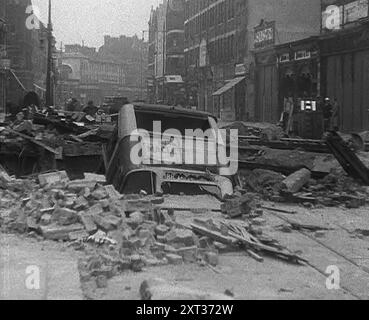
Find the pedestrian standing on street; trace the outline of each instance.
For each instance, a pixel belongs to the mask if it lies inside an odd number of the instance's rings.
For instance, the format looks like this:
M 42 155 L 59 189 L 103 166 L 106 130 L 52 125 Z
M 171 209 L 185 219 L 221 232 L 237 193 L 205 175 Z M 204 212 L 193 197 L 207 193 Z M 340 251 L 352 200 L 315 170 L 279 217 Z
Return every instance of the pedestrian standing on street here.
M 325 101 L 323 107 L 324 126 L 324 131 L 326 132 L 330 130 L 331 128 L 331 123 L 333 107 L 331 103 L 329 98 L 325 98 Z
M 337 132 L 339 131 L 339 127 L 340 119 L 339 115 L 340 111 L 339 105 L 337 99 L 334 99 L 334 102 L 332 108 L 332 116 L 331 125 L 333 130 Z

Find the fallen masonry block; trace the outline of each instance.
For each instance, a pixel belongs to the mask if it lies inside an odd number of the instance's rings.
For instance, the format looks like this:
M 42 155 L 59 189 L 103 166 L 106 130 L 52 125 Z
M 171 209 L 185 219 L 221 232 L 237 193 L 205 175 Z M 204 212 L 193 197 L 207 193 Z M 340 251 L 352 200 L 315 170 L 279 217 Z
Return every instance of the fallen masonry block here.
M 166 257 L 169 263 L 175 265 L 179 265 L 183 263 L 183 259 L 182 256 L 175 254 L 166 254 Z
M 82 241 L 88 238 L 89 234 L 84 230 L 80 230 L 82 231 L 77 231 L 69 233 L 69 240 L 72 241 Z
M 70 182 L 69 181 L 67 188 L 68 186 L 68 189 L 73 191 L 75 192 L 79 192 L 84 191 L 85 193 L 87 188 L 88 190 L 88 192 L 96 187 L 96 182 L 92 181 L 80 180 L 75 180 Z
M 110 208 L 110 204 L 111 204 L 110 200 L 106 199 L 102 199 L 104 200 L 100 200 L 99 202 L 104 210 Z
M 100 188 L 96 190 L 91 193 L 91 197 L 97 200 L 101 200 L 107 198 L 108 195 L 104 188 Z
M 161 211 L 161 217 L 162 223 L 171 228 L 172 227 L 175 225 L 175 220 L 174 213 L 173 216 L 171 216 L 169 215 L 168 211 Z
M 52 222 L 52 215 L 48 213 L 44 214 L 43 214 L 40 220 L 40 224 L 44 226 L 50 225 Z
M 17 219 L 17 220 L 9 224 L 9 228 L 14 231 L 21 233 L 25 233 L 27 230 L 27 222 L 26 218 L 20 218 L 22 219 Z
M 37 231 L 39 226 L 38 225 L 35 218 L 28 216 L 26 222 L 27 220 L 27 228 L 28 232 L 31 231 Z
M 87 200 L 86 201 L 85 197 L 81 196 L 77 198 L 74 203 L 74 209 L 78 211 L 84 210 L 84 209 L 88 208 L 89 204 Z
M 190 300 L 194 301 L 199 300 L 233 300 L 232 298 L 224 294 L 212 293 L 208 291 L 202 291 L 188 288 L 172 284 L 162 279 L 157 278 L 153 279 L 146 280 L 141 284 L 140 289 L 140 296 L 142 300 L 183 300 Z
M 351 196 L 349 200 L 346 203 L 346 207 L 350 209 L 356 209 L 366 205 L 366 199 L 363 197 L 357 197 Z
M 165 244 L 166 242 L 167 244 L 167 238 L 164 236 L 157 236 L 157 242 Z
M 130 259 L 131 263 L 131 270 L 135 272 L 141 272 L 145 264 L 140 256 L 141 255 L 132 255 Z
M 292 194 L 295 193 L 299 192 L 303 186 L 304 186 L 310 181 L 311 177 L 311 172 L 307 169 L 304 168 L 292 174 L 285 179 L 282 183 L 282 190 Z
M 158 225 L 155 229 L 155 234 L 161 236 L 165 236 L 170 230 L 170 228 L 165 225 Z
M 238 216 L 245 215 L 249 215 L 255 206 L 254 195 L 248 194 L 246 194 L 240 197 L 236 198 L 234 198 L 226 199 L 222 205 L 221 206 L 222 213 L 227 215 L 228 217 L 233 218 L 240 217 Z
M 163 252 L 166 246 L 164 243 L 162 243 L 156 242 L 153 246 L 158 250 L 163 250 Z
M 4 181 L 5 183 L 9 183 L 13 180 L 1 166 L 0 164 L 0 181 Z
M 60 225 L 69 225 L 74 224 L 78 222 L 78 215 L 76 211 L 70 209 L 64 208 L 57 208 L 54 213 L 52 217 L 52 220 Z
M 192 247 L 187 247 L 181 248 L 176 250 L 176 254 L 182 257 L 184 262 L 188 262 L 192 263 L 197 261 L 198 250 L 196 246 L 190 246 Z
M 127 212 L 129 213 L 138 211 L 143 212 L 147 212 L 152 210 L 153 209 L 153 205 L 150 200 L 139 199 L 137 200 L 123 200 L 122 202 L 124 203 L 126 211 Z
M 108 284 L 108 280 L 106 276 L 104 275 L 99 275 L 96 279 L 96 284 L 97 288 L 107 288 Z
M 164 245 L 164 251 L 167 253 L 171 253 L 175 254 L 177 253 L 177 249 L 172 246 L 168 245 Z
M 107 185 L 109 186 L 105 186 L 105 190 L 108 195 L 109 198 L 115 200 L 117 200 L 121 198 L 122 196 L 115 188 L 113 185 Z
M 152 235 L 148 229 L 140 229 L 138 232 L 138 237 L 141 239 L 146 239 L 152 236 Z
M 201 237 L 199 240 L 199 247 L 203 249 L 204 249 L 209 247 L 209 243 L 210 239 L 207 237 Z
M 266 224 L 266 220 L 262 218 L 256 218 L 252 219 L 252 224 L 258 226 L 264 226 Z
M 184 246 L 192 246 L 195 244 L 194 240 L 194 236 L 193 232 L 189 230 L 180 229 L 176 229 L 171 231 L 166 235 L 166 237 L 167 243 L 172 245 L 175 244 L 184 244 Z
M 111 215 L 104 217 L 97 215 L 95 215 L 93 216 L 95 224 L 105 232 L 112 231 L 118 228 L 122 221 L 123 220 L 119 218 Z
M 215 267 L 216 266 L 219 264 L 219 258 L 218 254 L 217 254 L 214 252 L 207 252 L 205 255 L 205 261 L 210 264 L 210 265 Z
M 94 269 L 91 271 L 91 275 L 95 277 L 104 276 L 108 279 L 111 279 L 114 275 L 114 269 L 112 266 L 108 266 L 104 265 L 97 269 Z
M 83 180 L 96 182 L 102 184 L 106 183 L 106 177 L 104 175 L 100 175 L 92 173 L 84 173 L 85 179 Z
M 126 221 L 129 226 L 133 229 L 135 229 L 144 222 L 144 216 L 141 212 L 135 211 L 137 212 L 133 212 Z
M 66 226 L 59 226 L 55 224 L 47 226 L 42 226 L 39 228 L 42 235 L 45 239 L 50 240 L 57 240 L 55 241 L 64 240 L 69 240 L 69 234 L 74 232 L 83 230 L 84 229 L 83 225 L 79 224 L 77 224 Z
M 89 215 L 99 215 L 103 213 L 104 211 L 103 207 L 102 207 L 101 203 L 98 203 L 94 205 L 88 209 L 86 213 Z
M 86 230 L 89 234 L 92 234 L 96 232 L 97 231 L 97 227 L 94 221 L 93 216 L 85 214 L 81 214 L 80 216 L 80 220 L 84 226 Z
M 43 186 L 55 184 L 64 181 L 69 181 L 68 175 L 67 175 L 66 171 L 58 171 L 60 172 L 55 172 L 43 174 L 39 175 L 38 178 L 40 185 Z

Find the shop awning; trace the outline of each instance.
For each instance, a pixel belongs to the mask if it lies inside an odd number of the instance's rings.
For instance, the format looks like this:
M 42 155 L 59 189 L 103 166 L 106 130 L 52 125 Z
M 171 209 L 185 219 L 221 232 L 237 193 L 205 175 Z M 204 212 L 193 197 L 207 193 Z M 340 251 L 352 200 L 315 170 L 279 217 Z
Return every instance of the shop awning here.
M 223 94 L 234 87 L 239 83 L 245 79 L 245 77 L 238 77 L 231 80 L 225 85 L 222 88 L 218 89 L 214 94 L 213 92 L 213 96 L 218 96 Z

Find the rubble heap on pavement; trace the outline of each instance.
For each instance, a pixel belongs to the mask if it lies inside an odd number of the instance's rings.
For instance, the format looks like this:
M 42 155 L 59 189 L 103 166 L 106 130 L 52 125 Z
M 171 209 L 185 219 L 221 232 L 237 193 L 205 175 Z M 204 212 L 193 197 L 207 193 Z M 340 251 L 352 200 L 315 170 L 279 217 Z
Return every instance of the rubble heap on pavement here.
M 227 216 L 220 220 L 210 219 L 194 219 L 192 225 L 177 224 L 174 210 L 162 209 L 161 205 L 164 201 L 163 196 L 121 195 L 110 185 L 106 185 L 104 176 L 93 174 L 86 174 L 84 179 L 70 181 L 65 171 L 40 174 L 37 179 L 20 180 L 10 177 L 3 172 L 0 176 L 0 227 L 3 232 L 25 233 L 41 239 L 66 242 L 76 250 L 83 250 L 86 254 L 80 263 L 81 280 L 86 281 L 94 281 L 98 287 L 103 287 L 108 279 L 126 270 L 137 272 L 148 266 L 157 266 L 169 264 L 196 263 L 212 268 L 216 267 L 219 261 L 218 254 L 224 250 L 237 250 L 244 246 L 250 255 L 259 260 L 263 259 L 256 254 L 263 251 L 298 263 L 301 259 L 283 249 L 271 239 L 263 235 L 259 226 L 263 224 L 262 211 L 252 195 L 240 191 L 225 200 L 222 209 Z M 231 224 L 228 219 L 238 217 L 240 213 L 247 218 L 248 222 L 234 220 Z
M 13 123 L 0 127 L 0 147 L 1 163 L 8 171 L 21 176 L 32 173 L 58 169 L 65 167 L 63 160 L 82 156 L 95 157 L 102 157 L 102 145 L 108 142 L 115 127 L 114 124 L 88 124 L 76 122 L 71 119 L 65 119 L 65 115 L 55 116 L 46 116 L 39 114 L 34 114 L 32 120 L 23 120 L 18 124 Z M 14 157 L 18 158 L 27 159 L 27 164 L 21 168 L 14 165 Z M 32 162 L 31 168 L 24 168 L 31 163 Z M 97 164 L 94 169 L 96 171 Z
M 251 192 L 255 192 L 266 200 L 270 200 L 276 202 L 300 203 L 308 207 L 319 206 L 335 207 L 343 205 L 350 209 L 354 208 L 358 208 L 366 205 L 369 193 L 369 187 L 363 185 L 358 181 L 348 176 L 341 170 L 334 170 L 326 176 L 319 179 L 312 178 L 312 173 L 307 169 L 301 169 L 288 176 L 270 170 L 257 169 L 253 170 L 243 170 L 240 174 L 240 179 L 243 187 Z

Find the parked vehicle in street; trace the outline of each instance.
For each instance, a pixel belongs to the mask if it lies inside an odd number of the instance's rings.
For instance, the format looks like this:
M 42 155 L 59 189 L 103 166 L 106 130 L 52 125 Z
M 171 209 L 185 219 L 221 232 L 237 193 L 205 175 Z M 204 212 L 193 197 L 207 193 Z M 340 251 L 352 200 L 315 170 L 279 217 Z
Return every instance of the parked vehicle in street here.
M 216 118 L 207 113 L 174 107 L 135 103 L 123 106 L 119 114 L 118 125 L 105 155 L 107 181 L 115 186 L 118 191 L 125 194 L 132 194 L 144 191 L 148 194 L 162 193 L 173 194 L 213 194 L 220 198 L 225 195 L 234 193 L 231 178 L 220 175 L 220 170 L 223 166 L 219 164 L 217 145 L 222 144 L 222 140 L 209 136 L 197 136 L 194 144 L 189 144 L 190 137 L 186 136 L 187 130 L 202 132 L 218 131 Z M 176 155 L 181 158 L 171 163 L 163 161 L 168 143 L 172 145 L 172 156 Z M 132 156 L 136 149 L 141 149 L 142 163 L 135 163 Z M 149 134 L 134 141 L 132 133 L 141 130 Z M 171 134 L 169 138 L 166 133 L 169 129 L 177 131 L 177 136 Z M 160 123 L 160 132 L 152 127 Z M 192 158 L 192 162 L 185 161 L 196 154 L 196 159 Z M 202 154 L 204 161 L 199 161 Z M 158 136 L 161 140 L 155 140 Z

